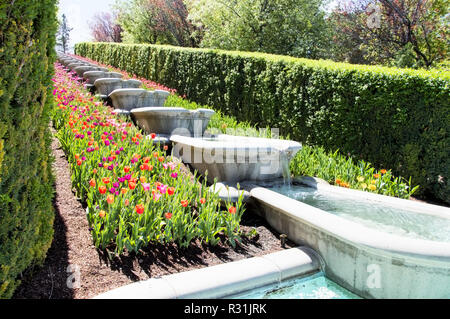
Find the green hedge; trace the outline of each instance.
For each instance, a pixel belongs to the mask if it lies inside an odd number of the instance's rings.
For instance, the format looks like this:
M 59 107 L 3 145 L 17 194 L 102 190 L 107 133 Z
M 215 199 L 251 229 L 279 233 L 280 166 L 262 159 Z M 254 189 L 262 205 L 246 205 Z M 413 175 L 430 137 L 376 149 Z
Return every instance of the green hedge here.
M 18 0 L 0 3 L 0 10 L 0 196 L 0 298 L 10 298 L 20 282 L 21 274 L 28 268 L 43 261 L 52 241 L 54 213 L 52 206 L 53 188 L 53 179 L 51 171 L 50 136 L 48 127 L 51 98 L 47 98 L 51 93 L 51 78 L 53 70 L 56 23 L 56 0 Z
M 449 86 L 450 72 L 440 71 L 422 71 L 319 61 L 255 53 L 183 48 L 169 46 L 113 44 L 109 43 L 81 43 L 76 46 L 76 53 L 160 83 L 177 90 L 179 94 L 201 104 L 211 105 L 227 114 L 263 127 L 278 127 L 283 135 L 310 145 L 319 145 L 328 150 L 340 149 L 342 153 L 374 163 L 375 167 L 392 169 L 395 174 L 413 178 L 413 184 L 419 184 L 422 194 L 432 195 L 450 203 L 449 163 L 450 153 L 450 93 Z

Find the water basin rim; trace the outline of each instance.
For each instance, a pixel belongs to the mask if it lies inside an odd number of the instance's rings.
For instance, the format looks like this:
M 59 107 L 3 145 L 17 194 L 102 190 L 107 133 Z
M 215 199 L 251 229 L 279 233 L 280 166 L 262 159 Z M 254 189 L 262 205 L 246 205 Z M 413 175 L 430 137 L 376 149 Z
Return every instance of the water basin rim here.
M 117 78 L 121 79 L 123 76 L 123 74 L 115 72 L 106 72 L 101 70 L 98 70 L 94 71 L 88 71 L 84 73 L 83 72 L 83 77 L 88 79 L 92 77 L 96 77 L 100 75 L 105 77 L 101 77 L 98 79 L 106 79 Z M 105 75 L 114 75 L 114 77 L 108 77 Z
M 120 78 L 108 78 L 104 77 L 106 78 L 99 78 L 94 81 L 94 85 L 97 86 L 98 84 L 109 83 L 118 83 L 124 81 Z
M 450 262 L 450 243 L 421 239 L 416 239 L 388 233 L 373 229 L 363 225 L 332 214 L 320 209 L 301 202 L 263 187 L 256 187 L 250 190 L 250 197 L 288 215 L 292 219 L 311 225 L 332 236 L 337 237 L 344 241 L 353 245 L 359 245 L 374 249 L 379 249 L 398 254 L 411 256 L 433 258 L 439 261 L 445 260 L 446 263 Z
M 173 115 L 169 113 L 177 113 L 181 112 L 187 114 L 197 114 L 206 115 L 209 117 L 216 113 L 213 110 L 201 108 L 193 110 L 189 109 L 186 109 L 182 107 L 170 106 L 160 106 L 156 107 L 152 106 L 147 106 L 149 107 L 141 107 L 132 109 L 131 113 L 140 115 L 142 114 L 155 112 L 156 113 L 161 113 L 161 111 L 167 112 L 168 114 L 166 115 Z
M 136 96 L 138 92 L 139 93 L 144 94 L 147 92 L 152 92 L 142 88 L 120 88 L 122 89 L 117 89 L 112 92 L 111 92 L 109 96 L 111 97 L 111 95 L 125 95 L 128 93 L 134 93 Z
M 281 152 L 297 152 L 302 148 L 302 144 L 298 142 L 289 140 L 273 139 L 253 137 L 239 136 L 220 134 L 209 138 L 201 137 L 197 138 L 178 135 L 171 135 L 170 140 L 175 143 L 185 144 L 194 148 L 207 150 L 220 149 L 274 149 Z M 250 145 L 243 145 L 246 141 Z
M 98 75 L 102 73 L 109 73 L 107 72 L 106 72 L 98 70 L 94 70 L 92 71 L 88 71 L 84 73 L 84 76 L 88 75 L 88 76 L 90 75 L 95 76 L 93 75 Z
M 74 68 L 80 66 L 92 66 L 91 64 L 80 62 L 75 62 L 68 64 L 67 67 L 72 68 L 70 67 Z
M 83 68 L 94 68 L 96 69 L 100 67 L 89 65 L 81 65 L 74 68 L 74 70 L 78 70 L 77 69 L 79 70 Z

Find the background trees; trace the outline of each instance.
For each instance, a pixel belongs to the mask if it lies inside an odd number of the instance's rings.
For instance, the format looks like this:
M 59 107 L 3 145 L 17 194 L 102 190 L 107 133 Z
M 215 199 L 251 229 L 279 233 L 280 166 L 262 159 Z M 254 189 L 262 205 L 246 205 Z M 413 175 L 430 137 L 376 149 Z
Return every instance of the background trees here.
M 90 25 L 91 33 L 93 37 L 95 42 L 122 42 L 122 34 L 123 30 L 121 26 L 117 22 L 117 15 L 106 12 L 96 15 Z
M 70 33 L 73 29 L 69 27 L 66 15 L 64 14 L 63 13 L 61 20 L 59 21 L 59 25 L 57 35 L 57 46 L 61 48 L 64 53 L 69 50 L 68 46 L 70 37 Z
M 359 1 L 341 1 L 329 18 L 329 24 L 334 28 L 334 59 L 354 63 L 377 64 L 385 64 L 403 67 L 430 67 L 448 59 L 449 35 L 449 0 L 361 0 Z
M 324 18 L 325 12 L 321 10 L 322 0 L 242 0 L 238 1 L 232 0 L 186 0 L 189 11 L 189 17 L 199 29 L 203 30 L 203 39 L 200 46 L 233 50 L 254 51 L 314 58 L 318 58 L 324 56 L 327 40 L 327 26 Z
M 379 64 L 401 67 L 428 68 L 440 65 L 449 65 L 449 0 L 234 0 L 118 0 L 115 7 L 116 13 L 98 15 L 91 27 L 94 40 L 104 42 L 116 42 L 166 44 L 191 47 L 202 47 L 232 50 L 263 52 L 316 59 L 329 59 L 360 64 Z
M 124 41 L 136 43 L 164 43 L 182 46 L 187 46 L 196 47 L 198 44 L 198 39 L 192 35 L 196 29 L 187 18 L 188 12 L 185 3 L 181 0 L 131 0 L 119 2 L 116 7 L 118 11 L 118 21 L 124 31 Z

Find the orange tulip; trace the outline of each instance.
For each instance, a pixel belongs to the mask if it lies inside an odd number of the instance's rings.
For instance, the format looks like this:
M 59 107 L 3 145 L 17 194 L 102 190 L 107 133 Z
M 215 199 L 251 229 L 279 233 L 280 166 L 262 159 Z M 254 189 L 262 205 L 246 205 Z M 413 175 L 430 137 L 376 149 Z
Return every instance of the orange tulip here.
M 114 196 L 113 195 L 109 195 L 108 194 L 107 199 L 108 204 L 112 204 L 114 201 Z

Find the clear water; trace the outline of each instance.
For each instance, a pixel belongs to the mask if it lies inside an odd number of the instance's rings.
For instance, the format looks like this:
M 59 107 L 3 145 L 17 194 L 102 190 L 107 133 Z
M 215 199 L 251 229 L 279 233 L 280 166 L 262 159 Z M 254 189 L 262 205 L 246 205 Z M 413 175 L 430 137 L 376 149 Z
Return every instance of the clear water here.
M 281 283 L 267 286 L 231 296 L 230 299 L 359 299 L 361 298 L 326 278 L 322 272 L 320 272 L 311 276 L 289 280 Z
M 288 187 L 281 184 L 269 188 L 274 191 L 312 206 L 333 214 L 378 230 L 392 234 L 419 239 L 447 242 L 450 242 L 450 219 L 415 212 L 396 208 L 376 202 L 360 200 L 356 200 L 333 194 L 324 193 L 313 188 L 301 185 L 292 185 Z

